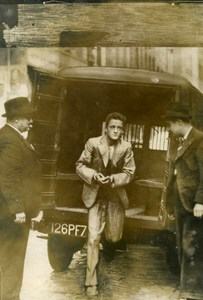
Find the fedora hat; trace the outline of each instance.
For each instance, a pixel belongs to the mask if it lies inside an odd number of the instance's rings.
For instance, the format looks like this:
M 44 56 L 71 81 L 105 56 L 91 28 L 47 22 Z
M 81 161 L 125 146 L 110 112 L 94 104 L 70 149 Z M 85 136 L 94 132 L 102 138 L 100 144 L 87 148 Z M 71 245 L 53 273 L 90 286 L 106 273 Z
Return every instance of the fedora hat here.
M 192 117 L 190 110 L 189 105 L 177 102 L 170 102 L 166 108 L 165 113 L 162 117 L 162 119 L 179 118 L 184 118 L 191 119 Z
M 26 97 L 17 97 L 9 100 L 4 103 L 5 111 L 4 115 L 3 113 L 2 116 L 3 117 L 12 117 L 20 115 L 31 114 L 35 112 L 37 110 L 32 107 L 30 102 L 28 98 Z

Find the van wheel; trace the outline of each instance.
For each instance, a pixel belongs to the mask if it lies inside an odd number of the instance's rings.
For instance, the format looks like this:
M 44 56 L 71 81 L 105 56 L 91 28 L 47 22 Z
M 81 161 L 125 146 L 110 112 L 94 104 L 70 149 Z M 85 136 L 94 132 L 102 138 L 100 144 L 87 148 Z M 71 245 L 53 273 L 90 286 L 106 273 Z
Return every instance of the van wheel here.
M 68 248 L 65 240 L 63 236 L 57 235 L 50 235 L 48 238 L 48 254 L 49 262 L 52 268 L 57 272 L 61 272 L 66 270 L 70 264 L 72 260 L 74 252 L 69 246 Z

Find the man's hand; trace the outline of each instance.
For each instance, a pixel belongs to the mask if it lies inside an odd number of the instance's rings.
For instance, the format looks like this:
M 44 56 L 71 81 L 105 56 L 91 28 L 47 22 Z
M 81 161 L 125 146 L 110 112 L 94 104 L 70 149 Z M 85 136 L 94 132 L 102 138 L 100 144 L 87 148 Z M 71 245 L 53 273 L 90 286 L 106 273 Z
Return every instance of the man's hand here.
M 25 223 L 26 219 L 26 216 L 24 212 L 20 213 L 17 213 L 16 215 L 15 222 L 19 224 L 24 223 Z
M 36 222 L 40 222 L 42 220 L 43 216 L 43 211 L 40 211 L 38 215 L 36 216 L 38 217 L 32 218 L 32 221 Z
M 99 183 L 100 184 L 106 184 L 110 182 L 110 176 L 105 176 L 101 173 L 95 173 L 94 176 L 95 181 Z
M 196 203 L 194 207 L 193 212 L 194 216 L 200 218 L 203 216 L 203 204 Z

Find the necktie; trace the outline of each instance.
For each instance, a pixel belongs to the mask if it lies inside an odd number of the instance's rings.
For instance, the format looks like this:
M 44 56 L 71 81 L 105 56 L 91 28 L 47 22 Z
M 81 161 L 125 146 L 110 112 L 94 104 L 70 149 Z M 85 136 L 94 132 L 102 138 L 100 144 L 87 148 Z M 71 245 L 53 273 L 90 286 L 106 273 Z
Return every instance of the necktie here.
M 111 175 L 112 171 L 111 173 L 112 165 L 112 159 L 114 151 L 114 146 L 110 146 L 109 149 L 109 158 L 106 170 L 107 175 Z
M 184 137 L 180 137 L 179 139 L 179 143 L 178 150 L 181 149 L 185 141 Z

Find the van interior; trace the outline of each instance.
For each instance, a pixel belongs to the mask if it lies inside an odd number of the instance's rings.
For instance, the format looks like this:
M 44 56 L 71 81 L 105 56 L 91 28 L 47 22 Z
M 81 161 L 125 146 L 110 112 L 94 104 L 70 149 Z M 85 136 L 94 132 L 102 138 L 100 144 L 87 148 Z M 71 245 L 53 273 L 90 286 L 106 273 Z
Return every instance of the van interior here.
M 56 176 L 47 178 L 46 185 L 55 190 L 55 201 L 58 207 L 84 207 L 81 197 L 83 184 L 75 172 L 75 164 L 81 153 L 88 138 L 98 136 L 104 134 L 105 130 L 105 119 L 108 114 L 115 111 L 119 112 L 125 115 L 127 119 L 127 123 L 123 137 L 126 140 L 132 143 L 136 166 L 136 172 L 134 180 L 126 187 L 129 198 L 131 208 L 138 208 L 138 211 L 147 216 L 157 216 L 159 213 L 165 170 L 166 166 L 169 137 L 166 125 L 161 118 L 164 113 L 165 107 L 168 102 L 174 101 L 175 93 L 174 86 L 149 84 L 117 82 L 71 79 L 62 84 L 58 85 L 55 81 L 51 82 L 46 80 L 39 86 L 37 103 L 38 109 L 35 119 L 32 141 L 40 146 L 40 149 L 46 159 L 44 161 L 43 168 L 56 173 Z M 55 147 L 55 151 L 48 158 L 48 146 Z M 54 97 L 59 93 L 59 89 L 63 96 L 59 100 Z M 55 184 L 47 183 L 54 178 Z M 51 168 L 49 163 L 51 160 Z

